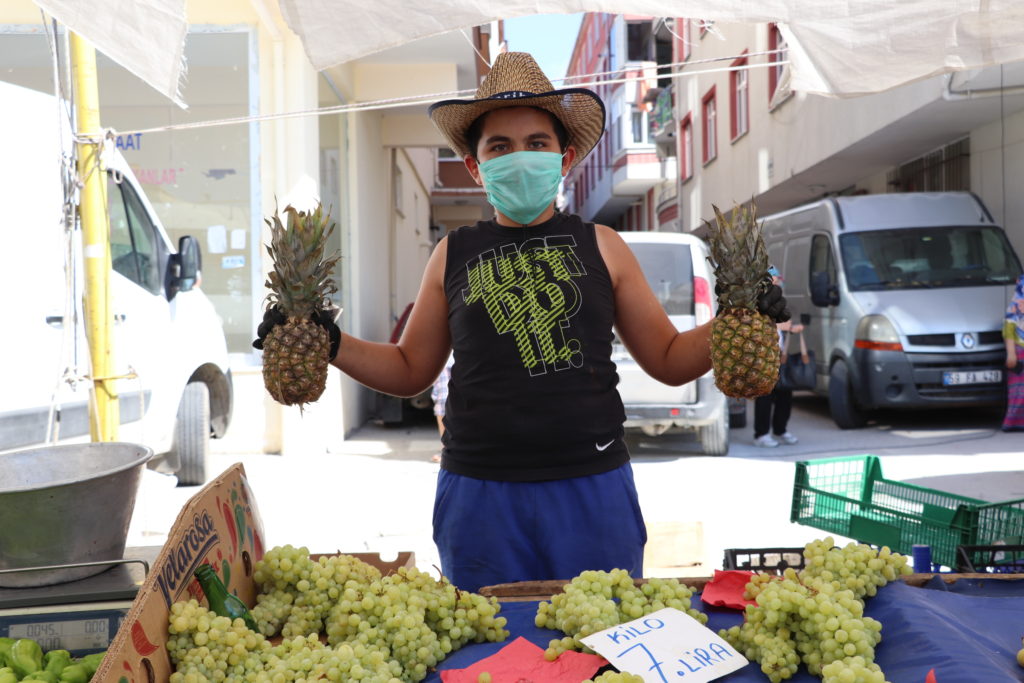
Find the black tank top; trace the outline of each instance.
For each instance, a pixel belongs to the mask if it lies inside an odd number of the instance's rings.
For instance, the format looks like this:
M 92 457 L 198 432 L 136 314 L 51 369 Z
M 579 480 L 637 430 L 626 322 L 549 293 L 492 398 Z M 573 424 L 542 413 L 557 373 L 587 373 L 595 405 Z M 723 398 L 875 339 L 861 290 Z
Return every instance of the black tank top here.
M 448 234 L 445 284 L 454 357 L 445 412 L 442 468 L 474 478 L 511 481 L 539 481 L 597 474 L 616 468 L 630 459 L 623 438 L 624 409 L 616 387 L 618 378 L 611 356 L 614 303 L 611 279 L 597 246 L 595 227 L 576 216 L 556 213 L 553 218 L 537 226 L 508 228 L 489 220 L 455 230 Z

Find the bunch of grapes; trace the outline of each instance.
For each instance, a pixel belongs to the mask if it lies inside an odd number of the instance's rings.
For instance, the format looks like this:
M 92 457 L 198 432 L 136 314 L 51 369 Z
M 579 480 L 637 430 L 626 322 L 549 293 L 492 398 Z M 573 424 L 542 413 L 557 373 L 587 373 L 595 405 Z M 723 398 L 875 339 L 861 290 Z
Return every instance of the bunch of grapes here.
M 644 679 L 640 676 L 626 672 L 607 671 L 582 683 L 643 683 Z
M 234 619 L 216 615 L 193 599 L 172 604 L 169 616 L 169 637 L 166 645 L 176 672 L 170 678 L 172 683 L 197 683 L 204 680 L 219 681 L 231 678 L 243 680 L 248 672 L 263 669 L 263 657 L 270 651 L 271 645 L 263 636 L 248 629 L 242 619 Z
M 367 645 L 374 645 L 385 651 L 407 671 L 413 674 L 412 680 L 421 680 L 427 672 L 448 654 L 470 642 L 501 642 L 507 638 L 506 619 L 498 615 L 500 608 L 496 598 L 486 598 L 478 594 L 460 590 L 445 580 L 439 581 L 413 568 L 402 568 L 395 574 L 364 584 L 351 581 L 347 583 L 339 601 L 333 606 L 325 623 L 328 643 L 360 642 Z
M 746 607 L 744 624 L 720 631 L 721 636 L 749 659 L 757 661 L 772 683 L 793 677 L 802 661 L 811 674 L 823 677 L 824 683 L 885 683 L 885 676 L 874 662 L 874 648 L 881 639 L 881 623 L 864 615 L 863 597 L 875 595 L 878 588 L 901 575 L 912 573 L 906 558 L 887 549 L 876 550 L 867 545 L 851 543 L 842 548 L 835 547 L 833 538 L 808 543 L 804 550 L 805 568 L 799 572 L 789 568 L 779 577 L 763 573 L 755 575 L 746 587 L 745 596 L 757 603 Z
M 286 637 L 323 631 L 325 617 L 343 592 L 345 584 L 351 579 L 364 584 L 380 578 L 380 572 L 376 568 L 349 555 L 322 556 L 316 561 L 310 558 L 308 549 L 285 545 L 270 549 L 254 567 L 254 579 L 260 587 L 257 603 L 251 611 L 263 635 L 281 634 Z
M 252 611 L 262 633 L 250 632 L 241 620 L 218 617 L 194 601 L 173 604 L 169 619 L 168 649 L 176 671 L 170 683 L 238 682 L 257 683 L 288 683 L 301 680 L 362 681 L 369 683 L 400 683 L 420 681 L 444 656 L 469 642 L 502 641 L 509 636 L 497 600 L 456 589 L 446 579 L 436 580 L 419 570 L 403 568 L 386 578 L 375 568 L 352 557 L 340 555 L 311 560 L 306 549 L 284 546 L 271 549 L 256 566 L 254 575 L 262 590 Z M 281 643 L 273 646 L 266 637 L 282 635 Z
M 565 638 L 551 640 L 545 652 L 546 659 L 552 661 L 567 650 L 592 651 L 582 643 L 582 638 L 668 607 L 683 611 L 705 625 L 708 616 L 690 606 L 694 590 L 675 579 L 652 578 L 638 586 L 625 569 L 614 569 L 609 572 L 596 570 L 584 571 L 565 585 L 563 592 L 553 595 L 550 600 L 539 604 L 535 621 L 536 627 L 560 630 L 567 634 Z

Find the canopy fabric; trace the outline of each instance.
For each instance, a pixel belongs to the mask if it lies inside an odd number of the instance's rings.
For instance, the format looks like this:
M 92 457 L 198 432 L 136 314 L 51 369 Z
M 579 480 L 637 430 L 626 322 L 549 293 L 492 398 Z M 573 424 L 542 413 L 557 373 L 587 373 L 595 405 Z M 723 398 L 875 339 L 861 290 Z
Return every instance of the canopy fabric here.
M 766 0 L 736 0 L 447 0 L 440 12 L 437 4 L 390 0 L 354 4 L 346 0 L 278 0 L 289 27 L 302 37 L 310 61 L 319 70 L 418 38 L 494 20 L 538 13 L 610 12 L 662 17 L 688 17 L 727 22 L 779 22 L 791 50 L 792 90 L 835 96 L 853 96 L 876 92 L 944 72 L 1024 59 L 1024 4 L 1017 0 Z M 566 35 L 564 40 L 573 42 L 576 36 Z
M 185 41 L 188 28 L 184 0 L 104 0 L 98 3 L 75 0 L 35 0 L 36 4 L 46 13 L 82 37 L 105 54 L 180 106 L 185 107 L 179 86 L 185 70 L 184 53 Z
M 358 3 L 351 0 L 278 0 L 285 22 L 301 39 L 314 69 L 321 70 L 418 39 L 499 19 L 541 13 L 609 12 L 661 17 L 689 17 L 726 22 L 778 22 L 790 49 L 792 90 L 842 97 L 878 92 L 934 75 L 1024 59 L 1024 4 L 1017 0 L 765 0 L 754 4 L 746 0 L 447 0 L 443 4 L 408 0 L 378 0 Z M 177 89 L 183 70 L 182 58 L 186 28 L 184 0 L 106 0 L 102 3 L 82 3 L 75 0 L 35 0 L 39 6 L 171 99 L 182 105 Z M 574 43 L 576 36 L 565 35 L 565 40 Z

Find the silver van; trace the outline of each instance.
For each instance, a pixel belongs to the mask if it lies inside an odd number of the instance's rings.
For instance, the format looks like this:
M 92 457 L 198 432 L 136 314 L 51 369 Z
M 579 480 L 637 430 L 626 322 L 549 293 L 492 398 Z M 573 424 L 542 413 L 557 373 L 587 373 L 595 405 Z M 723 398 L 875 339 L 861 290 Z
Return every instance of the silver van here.
M 625 407 L 627 429 L 637 429 L 649 436 L 657 436 L 674 427 L 696 431 L 703 451 L 709 455 L 726 455 L 729 448 L 729 409 L 724 395 L 716 388 L 712 372 L 682 386 L 669 386 L 650 377 L 632 358 L 617 337 L 613 347 L 612 359 L 616 364 L 620 380 L 618 389 Z M 664 232 L 622 232 L 621 235 L 636 255 L 649 284 L 676 328 L 681 331 L 691 329 L 710 320 L 713 314 L 713 275 L 707 261 L 708 251 L 705 243 L 694 235 Z
M 829 198 L 763 218 L 763 231 L 772 260 L 784 275 L 784 291 L 794 316 L 807 323 L 804 338 L 817 357 L 817 394 L 828 397 L 832 419 L 843 429 L 863 427 L 869 410 L 881 408 L 919 408 L 999 405 L 1004 399 L 1004 346 L 1001 335 L 1002 321 L 1021 265 L 1003 231 L 977 196 L 966 192 L 867 195 Z

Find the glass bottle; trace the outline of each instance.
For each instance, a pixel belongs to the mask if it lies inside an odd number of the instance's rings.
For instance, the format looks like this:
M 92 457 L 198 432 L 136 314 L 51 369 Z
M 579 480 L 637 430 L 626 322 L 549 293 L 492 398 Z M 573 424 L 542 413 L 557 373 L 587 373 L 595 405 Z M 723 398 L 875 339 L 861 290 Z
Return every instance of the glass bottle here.
M 242 618 L 249 629 L 259 633 L 259 628 L 244 602 L 235 595 L 229 593 L 222 581 L 209 564 L 202 564 L 193 572 L 208 601 L 210 610 L 220 616 L 225 616 L 231 619 Z

